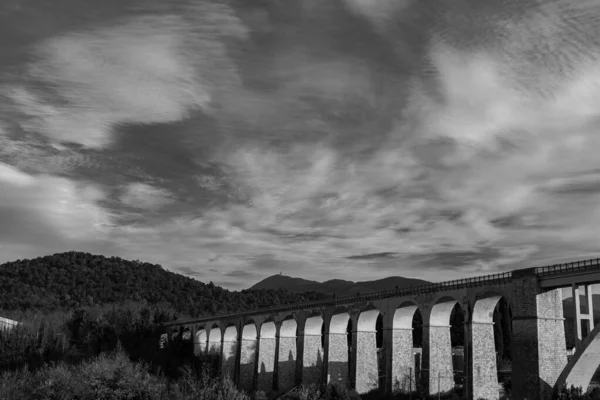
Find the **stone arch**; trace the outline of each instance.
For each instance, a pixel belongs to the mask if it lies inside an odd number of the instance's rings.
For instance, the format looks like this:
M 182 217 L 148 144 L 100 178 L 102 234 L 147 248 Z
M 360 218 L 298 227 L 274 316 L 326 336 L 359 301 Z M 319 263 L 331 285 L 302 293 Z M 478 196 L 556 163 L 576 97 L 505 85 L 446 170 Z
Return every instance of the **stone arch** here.
M 328 360 L 328 382 L 344 385 L 348 387 L 350 374 L 349 365 L 349 340 L 349 335 L 351 335 L 351 322 L 349 313 L 346 309 L 340 308 L 334 311 L 329 324 L 329 337 Z M 350 326 L 350 332 L 347 330 Z
M 369 307 L 361 312 L 358 317 L 357 327 L 356 372 L 356 378 L 355 389 L 359 395 L 367 393 L 379 387 L 380 365 L 380 353 L 377 344 L 377 322 L 381 315 L 380 311 L 374 307 Z
M 246 391 L 250 391 L 254 389 L 254 381 L 256 366 L 257 334 L 258 332 L 256 323 L 252 320 L 247 320 L 242 329 L 242 338 L 240 358 L 240 387 Z
M 497 350 L 495 326 L 495 312 L 499 306 L 505 304 L 508 306 L 506 299 L 500 294 L 487 292 L 483 295 L 478 297 L 474 304 L 471 317 L 472 357 L 472 361 L 473 369 L 472 373 L 473 385 L 473 394 L 474 398 L 486 398 L 491 400 L 495 400 L 499 399 L 498 386 Z
M 278 367 L 278 389 L 281 391 L 286 392 L 295 386 L 296 361 L 297 357 L 297 341 L 298 325 L 296 321 L 292 316 L 285 317 L 280 325 L 279 342 Z
M 305 320 L 304 337 L 303 374 L 303 383 L 318 383 L 321 381 L 321 377 L 323 364 L 323 354 L 324 352 L 322 343 L 324 323 L 323 317 L 320 313 L 309 317 Z
M 276 327 L 275 323 L 271 318 L 261 324 L 260 330 L 258 352 L 258 389 L 267 392 L 273 389 L 273 378 L 275 362 L 276 342 Z
M 600 366 L 600 324 L 597 324 L 594 329 L 590 332 L 582 342 L 580 347 L 568 362 L 559 377 L 555 385 L 555 390 L 561 388 L 564 384 L 568 387 L 574 386 L 583 388 L 584 392 L 587 390 L 594 375 Z
M 421 315 L 418 305 L 413 302 L 405 302 L 396 309 L 393 316 L 392 327 L 393 331 L 392 340 L 392 347 L 393 351 L 392 362 L 392 389 L 394 393 L 408 393 L 416 390 L 417 379 L 416 378 L 417 374 L 414 350 L 414 334 L 415 316 Z
M 233 380 L 235 372 L 235 367 L 237 356 L 238 344 L 238 331 L 236 327 L 233 323 L 227 325 L 223 334 L 223 338 L 222 367 L 222 374 L 228 376 Z
M 213 324 L 208 334 L 208 355 L 213 356 L 220 356 L 221 348 L 222 337 L 222 333 L 221 329 L 218 324 Z
M 454 377 L 453 356 L 451 326 L 451 316 L 456 307 L 459 311 L 459 315 L 462 320 L 464 311 L 461 304 L 455 298 L 447 296 L 440 296 L 430 309 L 429 317 L 425 323 L 423 331 L 423 372 L 426 377 L 425 382 L 428 387 L 429 394 L 445 393 L 453 389 L 455 384 Z M 464 344 L 463 334 L 459 339 Z M 460 321 L 459 324 L 463 325 L 464 321 Z
M 191 327 L 187 326 L 186 325 L 183 329 L 182 334 L 182 340 L 186 341 L 190 341 L 193 339 L 192 336 L 192 332 Z
M 194 340 L 194 356 L 200 356 L 205 355 L 207 351 L 208 341 L 208 335 L 206 329 L 203 327 L 199 327 L 196 333 Z

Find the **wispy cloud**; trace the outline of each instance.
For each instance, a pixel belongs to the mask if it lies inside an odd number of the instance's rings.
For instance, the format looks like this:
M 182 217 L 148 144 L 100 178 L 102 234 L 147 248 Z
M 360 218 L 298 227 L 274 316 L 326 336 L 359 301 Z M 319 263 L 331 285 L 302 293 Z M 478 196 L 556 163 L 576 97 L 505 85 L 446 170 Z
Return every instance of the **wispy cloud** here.
M 237 79 L 235 69 L 228 58 L 222 39 L 229 37 L 244 38 L 245 30 L 226 6 L 205 2 L 191 10 L 200 21 L 191 22 L 181 15 L 140 16 L 118 25 L 67 33 L 44 40 L 35 47 L 35 60 L 26 68 L 27 86 L 14 86 L 5 88 L 25 119 L 21 124 L 29 130 L 41 133 L 56 141 L 74 142 L 92 148 L 103 148 L 113 142 L 113 132 L 116 125 L 137 123 L 146 124 L 175 122 L 185 118 L 195 111 L 208 110 L 221 84 Z
M 129 184 L 125 189 L 120 199 L 122 203 L 128 206 L 144 210 L 155 211 L 159 209 L 174 200 L 173 199 L 172 195 L 165 189 L 154 187 L 148 184 L 138 182 Z

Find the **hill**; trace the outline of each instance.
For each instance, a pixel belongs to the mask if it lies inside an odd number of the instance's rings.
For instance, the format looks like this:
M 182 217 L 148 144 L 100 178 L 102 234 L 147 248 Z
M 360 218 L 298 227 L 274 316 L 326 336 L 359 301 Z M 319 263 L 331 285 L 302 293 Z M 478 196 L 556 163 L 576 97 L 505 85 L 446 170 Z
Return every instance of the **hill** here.
M 188 277 L 165 270 L 159 265 L 137 261 L 130 261 L 119 258 L 72 251 L 33 259 L 26 259 L 0 264 L 0 309 L 9 310 L 38 310 L 46 312 L 50 311 L 131 301 L 152 304 L 167 304 L 185 316 L 194 317 L 219 313 L 235 312 L 317 299 L 327 297 L 323 294 L 311 293 L 292 293 L 283 289 L 233 292 L 215 285 L 211 282 L 207 284 Z
M 423 280 L 407 278 L 395 276 L 372 281 L 365 281 L 355 282 L 337 279 L 320 282 L 281 275 L 274 275 L 263 280 L 252 286 L 249 290 L 272 290 L 283 289 L 295 293 L 302 293 L 308 291 L 330 295 L 334 293 L 338 296 L 351 295 L 358 293 L 366 293 L 396 288 L 394 287 L 404 288 L 412 286 L 416 286 L 431 283 Z

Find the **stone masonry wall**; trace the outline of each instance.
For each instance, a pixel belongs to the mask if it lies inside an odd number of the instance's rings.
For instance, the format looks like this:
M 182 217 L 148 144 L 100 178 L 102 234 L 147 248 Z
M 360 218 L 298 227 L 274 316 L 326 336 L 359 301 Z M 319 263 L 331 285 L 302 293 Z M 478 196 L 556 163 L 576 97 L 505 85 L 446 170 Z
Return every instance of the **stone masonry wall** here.
M 562 304 L 562 291 L 557 289 L 543 293 L 537 295 L 538 321 L 538 343 L 539 365 L 540 388 L 541 398 L 550 398 L 552 394 L 552 389 L 557 380 L 567 363 L 567 357 Z
M 255 353 L 257 340 L 253 339 L 243 339 L 241 344 L 240 371 L 240 387 L 244 390 L 249 391 L 253 390 L 253 386 L 255 366 Z
M 323 350 L 321 342 L 321 334 L 317 335 L 304 335 L 304 347 L 303 370 L 303 383 L 307 384 L 312 383 L 320 383 L 321 379 L 323 360 Z
M 494 325 L 491 323 L 472 323 L 472 337 L 473 365 L 472 369 L 473 379 L 473 399 L 483 398 L 487 400 L 499 400 L 498 379 L 496 361 L 496 353 L 494 337 Z
M 376 332 L 370 332 L 360 331 L 356 333 L 357 337 L 356 374 L 356 385 L 355 389 L 358 394 L 364 394 L 370 391 L 378 388 L 378 366 L 376 342 Z
M 424 326 L 423 329 L 426 335 L 424 339 L 428 337 L 429 363 L 429 377 L 428 382 L 430 394 L 444 393 L 454 388 L 453 368 L 450 329 L 450 326 Z
M 223 348 L 222 371 L 222 376 L 229 376 L 232 380 L 234 377 L 236 364 L 237 341 L 223 341 Z
M 413 351 L 413 334 L 412 327 L 408 329 L 393 329 L 393 336 L 392 377 L 392 389 L 394 393 L 408 393 L 412 387 L 413 391 L 415 388 L 415 369 Z
M 329 338 L 328 372 L 328 383 L 336 383 L 348 386 L 349 382 L 349 371 L 347 333 L 340 334 L 330 333 Z
M 291 389 L 295 386 L 296 358 L 297 358 L 296 337 L 280 337 L 278 368 L 278 386 L 279 390 L 285 392 Z
M 266 392 L 273 389 L 273 380 L 276 346 L 276 339 L 268 337 L 269 338 L 260 338 L 259 353 L 258 371 L 257 388 Z

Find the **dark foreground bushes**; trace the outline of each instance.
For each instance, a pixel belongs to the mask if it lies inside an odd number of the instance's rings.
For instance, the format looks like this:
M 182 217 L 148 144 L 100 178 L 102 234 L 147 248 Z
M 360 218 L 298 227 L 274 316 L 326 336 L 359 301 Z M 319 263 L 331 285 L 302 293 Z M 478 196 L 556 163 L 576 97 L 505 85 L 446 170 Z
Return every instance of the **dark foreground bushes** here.
M 69 365 L 63 362 L 53 366 L 45 366 L 34 372 L 24 369 L 18 371 L 6 372 L 0 375 L 0 399 L 21 400 L 193 400 L 251 400 L 248 396 L 236 389 L 234 384 L 229 379 L 213 379 L 208 372 L 202 372 L 200 377 L 190 368 L 185 368 L 179 379 L 173 381 L 151 374 L 143 363 L 134 363 L 123 353 L 102 354 L 98 357 L 83 362 L 78 365 Z

